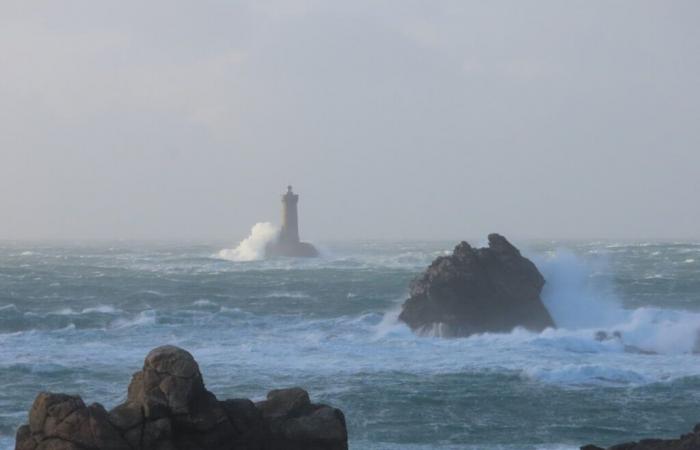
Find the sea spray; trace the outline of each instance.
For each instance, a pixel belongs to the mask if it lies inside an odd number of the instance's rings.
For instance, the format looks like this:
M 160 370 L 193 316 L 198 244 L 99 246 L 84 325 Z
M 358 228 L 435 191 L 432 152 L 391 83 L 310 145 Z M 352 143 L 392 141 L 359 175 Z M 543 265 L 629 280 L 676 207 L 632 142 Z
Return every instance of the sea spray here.
M 610 286 L 603 282 L 592 283 L 593 273 L 606 268 L 607 263 L 603 260 L 598 262 L 602 267 L 597 266 L 591 261 L 583 261 L 572 252 L 565 249 L 559 249 L 545 258 L 536 258 L 539 267 L 547 281 L 542 294 L 543 301 L 561 332 L 566 333 L 581 330 L 590 330 L 584 339 L 593 339 L 596 331 L 607 331 L 609 336 L 614 339 L 613 332 L 620 332 L 622 339 L 619 348 L 624 351 L 639 351 L 666 354 L 678 354 L 698 352 L 698 334 L 700 330 L 700 314 L 694 312 L 648 307 L 625 309 L 622 301 Z
M 534 257 L 536 264 L 542 273 L 546 281 L 542 294 L 542 300 L 558 328 L 574 329 L 612 326 L 624 321 L 628 314 L 622 307 L 622 303 L 607 282 L 601 281 L 594 284 L 591 280 L 593 271 L 606 271 L 606 263 L 603 259 L 596 263 L 580 259 L 571 251 L 567 249 L 559 249 L 545 257 Z
M 222 249 L 217 253 L 220 258 L 238 262 L 245 261 L 253 261 L 263 259 L 266 245 L 278 236 L 279 229 L 269 222 L 259 222 L 252 227 L 250 235 L 239 243 L 238 247 L 231 249 Z

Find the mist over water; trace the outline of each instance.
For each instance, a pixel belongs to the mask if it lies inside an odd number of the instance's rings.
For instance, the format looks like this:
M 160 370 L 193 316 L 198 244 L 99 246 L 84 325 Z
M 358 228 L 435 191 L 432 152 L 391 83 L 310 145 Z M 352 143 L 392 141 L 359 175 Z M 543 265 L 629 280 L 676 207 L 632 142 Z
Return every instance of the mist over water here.
M 547 280 L 542 297 L 559 328 L 536 333 L 518 329 L 506 334 L 487 334 L 455 339 L 416 336 L 396 319 L 410 281 L 436 257 L 450 251 L 455 242 L 327 242 L 325 258 L 259 260 L 262 243 L 276 232 L 266 224 L 256 224 L 250 236 L 235 249 L 220 251 L 222 244 L 201 245 L 153 244 L 73 245 L 3 244 L 0 252 L 0 448 L 12 448 L 15 427 L 26 421 L 26 412 L 39 389 L 81 394 L 87 402 L 99 401 L 109 408 L 123 400 L 131 373 L 139 369 L 146 353 L 154 346 L 169 343 L 187 347 L 199 362 L 208 388 L 221 398 L 245 396 L 260 399 L 271 388 L 299 385 L 306 387 L 314 400 L 336 405 L 346 412 L 352 449 L 571 449 L 588 442 L 608 444 L 650 436 L 672 436 L 688 431 L 698 420 L 697 405 L 700 389 L 700 363 L 693 351 L 700 322 L 700 264 L 700 245 L 691 243 L 634 243 L 580 242 L 563 246 L 555 243 L 516 243 L 534 260 Z M 621 339 L 595 340 L 596 331 L 620 332 Z

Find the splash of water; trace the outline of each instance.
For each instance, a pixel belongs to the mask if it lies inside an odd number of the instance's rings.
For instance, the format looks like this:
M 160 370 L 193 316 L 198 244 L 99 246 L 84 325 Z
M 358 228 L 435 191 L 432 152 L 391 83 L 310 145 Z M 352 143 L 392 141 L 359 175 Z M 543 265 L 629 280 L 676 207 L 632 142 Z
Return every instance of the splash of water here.
M 582 260 L 569 250 L 565 249 L 560 249 L 545 258 L 534 258 L 546 281 L 542 294 L 542 300 L 559 328 L 576 329 L 613 326 L 625 321 L 629 314 L 624 309 L 609 280 L 591 284 L 591 274 L 597 271 L 604 272 L 609 270 L 604 260 L 596 263 Z
M 232 249 L 223 249 L 218 252 L 218 257 L 233 261 L 253 261 L 263 259 L 266 245 L 278 236 L 279 229 L 269 222 L 259 222 L 252 227 L 250 235 L 239 243 L 237 247 Z
M 542 299 L 560 330 L 572 332 L 587 330 L 589 336 L 600 330 L 607 331 L 610 335 L 614 332 L 621 332 L 622 343 L 627 351 L 641 351 L 666 354 L 679 354 L 699 351 L 700 315 L 696 312 L 649 307 L 630 309 L 624 308 L 623 303 L 610 286 L 592 285 L 590 281 L 594 267 L 578 258 L 569 250 L 559 250 L 548 258 L 537 262 L 547 282 L 542 294 Z

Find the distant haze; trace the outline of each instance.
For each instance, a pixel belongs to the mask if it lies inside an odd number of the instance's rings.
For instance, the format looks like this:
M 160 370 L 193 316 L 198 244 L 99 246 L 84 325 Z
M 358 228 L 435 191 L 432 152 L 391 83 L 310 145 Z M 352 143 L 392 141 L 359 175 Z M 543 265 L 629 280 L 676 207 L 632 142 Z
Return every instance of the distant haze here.
M 341 1 L 94 1 L 2 0 L 0 12 L 0 239 L 221 238 L 237 241 L 258 221 L 280 222 L 280 196 L 291 182 L 299 196 L 301 238 L 309 241 L 351 238 L 453 238 L 483 236 L 491 230 L 521 238 L 700 238 L 700 3 L 696 1 Z

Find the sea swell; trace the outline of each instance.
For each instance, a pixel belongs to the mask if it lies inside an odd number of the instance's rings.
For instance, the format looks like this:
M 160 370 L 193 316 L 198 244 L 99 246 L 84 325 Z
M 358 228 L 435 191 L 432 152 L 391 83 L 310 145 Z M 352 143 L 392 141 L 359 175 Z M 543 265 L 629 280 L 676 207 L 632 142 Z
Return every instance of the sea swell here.
M 222 397 L 258 397 L 271 388 L 298 384 L 347 412 L 352 448 L 485 448 L 489 449 L 564 448 L 589 441 L 620 442 L 635 425 L 615 412 L 625 408 L 640 412 L 640 422 L 670 431 L 692 429 L 700 383 L 700 356 L 693 354 L 700 317 L 700 297 L 689 290 L 699 276 L 691 264 L 679 262 L 672 271 L 660 261 L 684 261 L 689 258 L 680 246 L 583 244 L 563 251 L 558 244 L 533 244 L 526 253 L 534 258 L 547 280 L 543 299 L 559 327 L 535 333 L 520 328 L 504 334 L 485 334 L 453 339 L 417 336 L 396 319 L 410 280 L 436 256 L 451 248 L 452 243 L 352 243 L 335 246 L 324 258 L 310 261 L 229 261 L 211 257 L 219 246 L 106 249 L 100 248 L 16 250 L 0 260 L 4 297 L 0 298 L 0 388 L 0 449 L 22 420 L 37 389 L 85 393 L 86 400 L 117 403 L 129 378 L 151 346 L 168 342 L 191 350 L 207 375 L 207 386 Z M 667 409 L 671 397 L 678 420 L 670 421 L 658 412 Z M 9 261 L 20 257 L 29 267 L 20 270 Z M 637 295 L 640 282 L 647 283 L 646 298 Z M 664 273 L 664 279 L 644 279 L 647 273 Z M 606 331 L 608 339 L 596 339 L 598 331 Z M 678 290 L 669 287 L 665 279 L 673 279 Z M 517 435 L 526 441 L 507 441 Z

